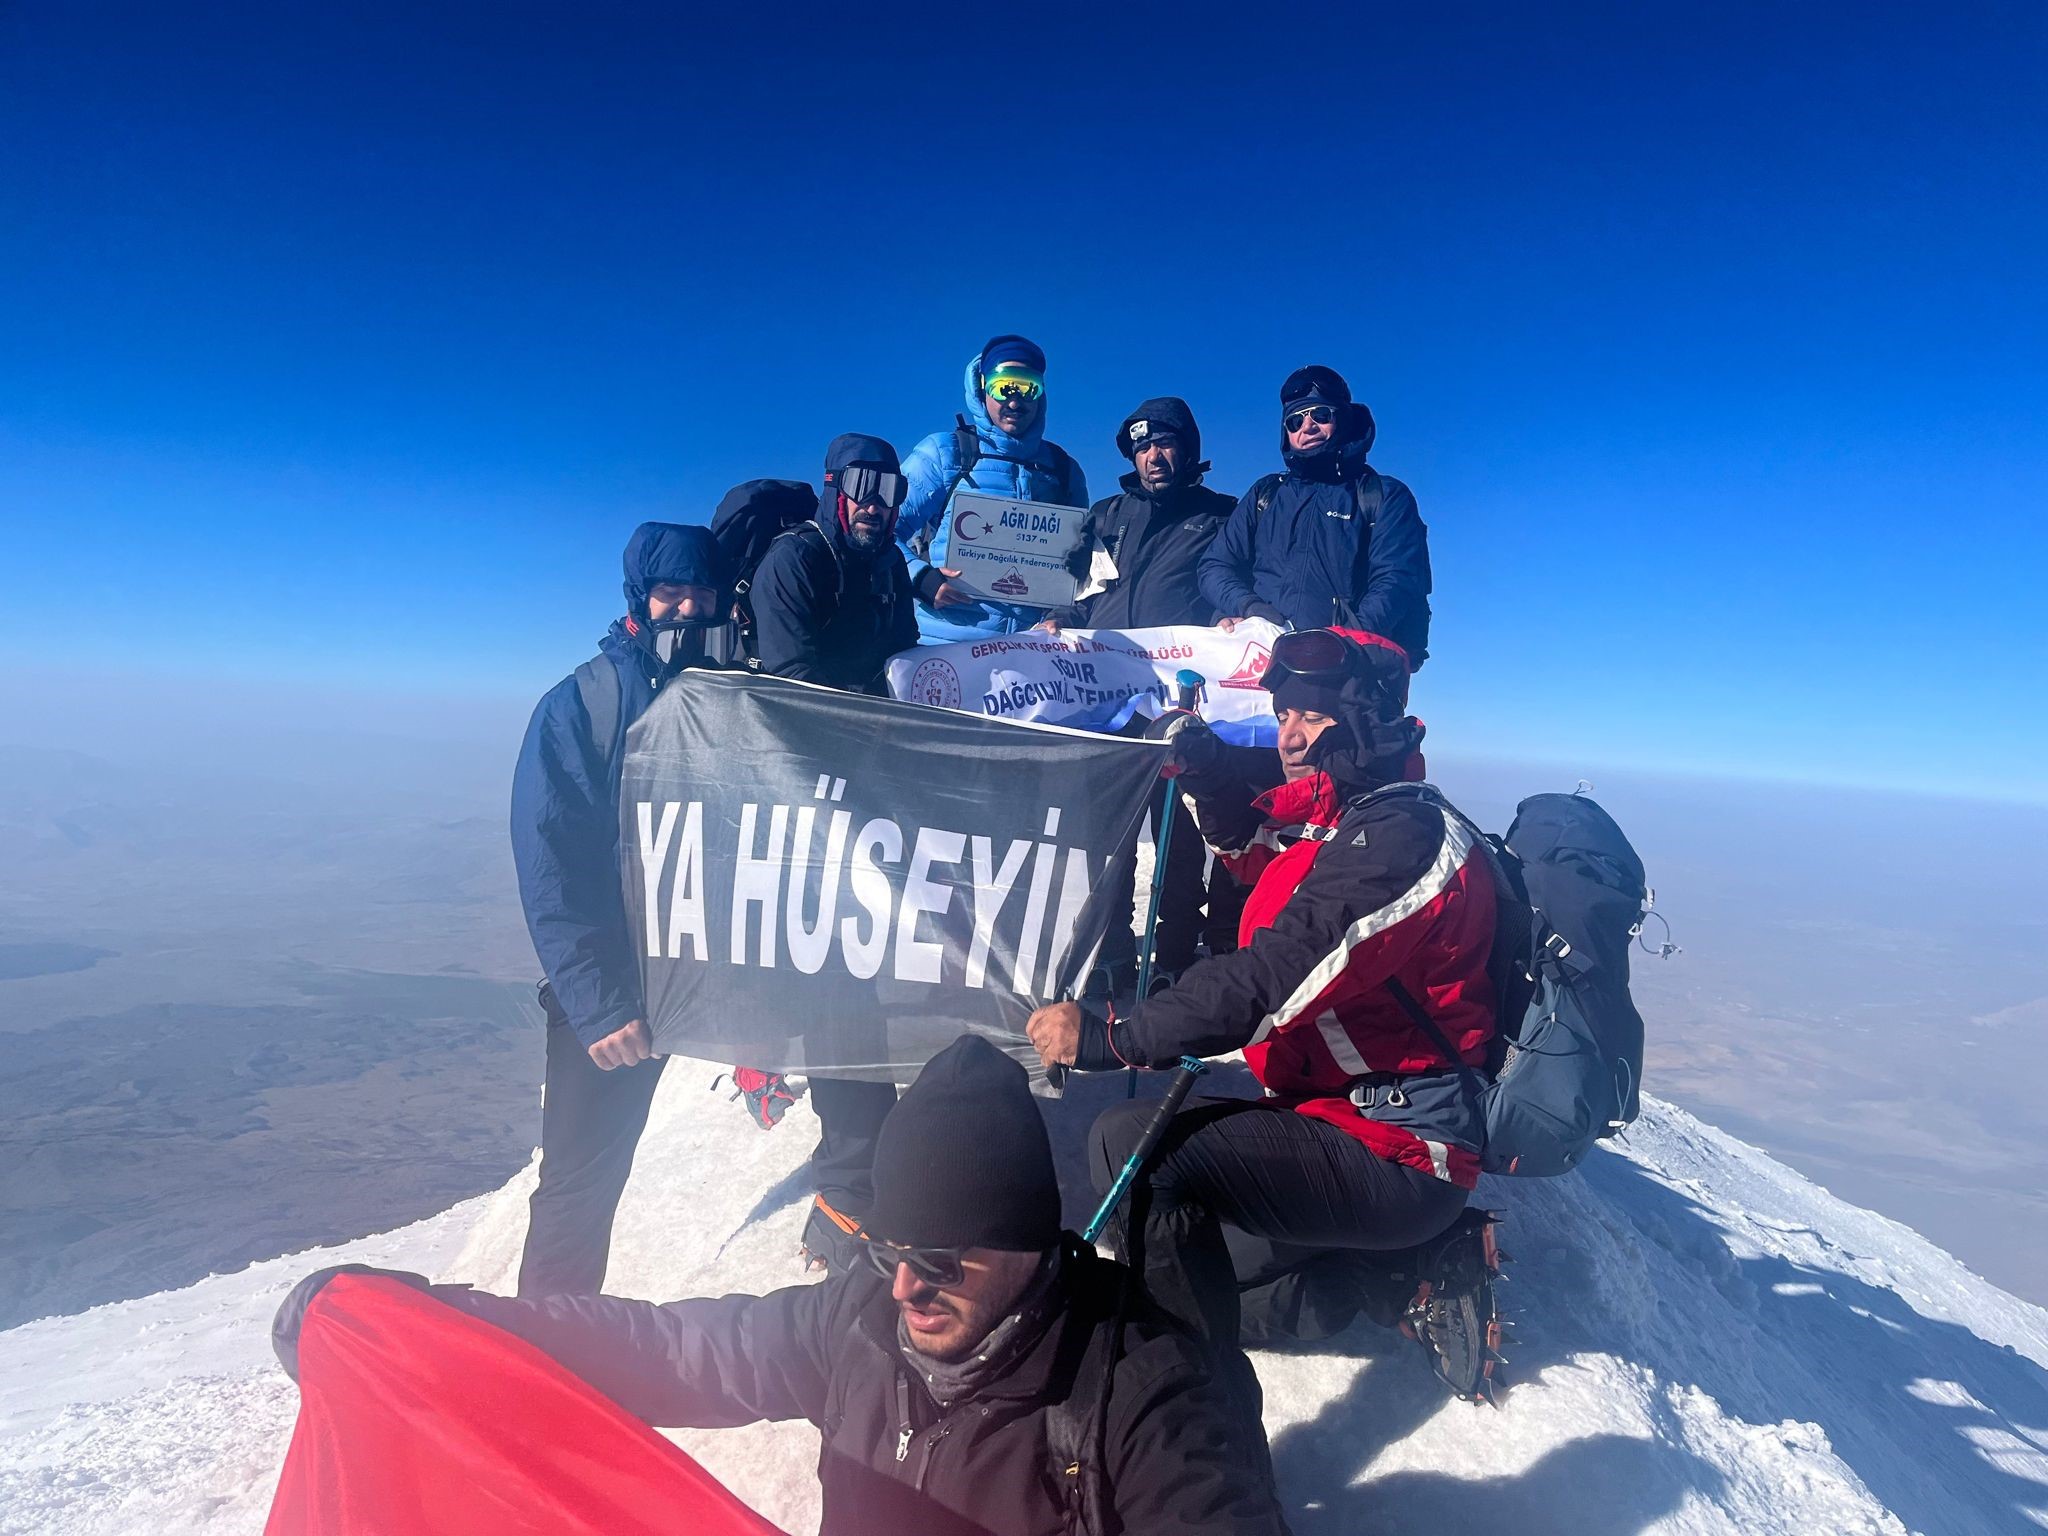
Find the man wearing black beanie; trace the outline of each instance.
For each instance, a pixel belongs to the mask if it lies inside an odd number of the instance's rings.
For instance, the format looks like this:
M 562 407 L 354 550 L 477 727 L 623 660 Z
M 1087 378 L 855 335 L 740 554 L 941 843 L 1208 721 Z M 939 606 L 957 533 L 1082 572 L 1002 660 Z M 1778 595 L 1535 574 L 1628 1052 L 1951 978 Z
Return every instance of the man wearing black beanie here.
M 1426 531 L 1411 491 L 1400 481 L 1380 474 L 1366 461 L 1377 432 L 1373 416 L 1334 369 L 1313 364 L 1290 373 L 1280 390 L 1282 474 L 1264 476 L 1246 492 L 1200 562 L 1200 589 L 1228 624 L 1238 618 L 1261 617 L 1302 630 L 1338 624 L 1385 636 L 1403 648 L 1415 668 L 1427 657 L 1431 580 Z
M 503 1298 L 452 1286 L 428 1288 L 440 1299 L 524 1338 L 651 1425 L 725 1427 L 767 1419 L 808 1418 L 821 1429 L 822 1536 L 911 1531 L 923 1536 L 1022 1536 L 1050 1531 L 1280 1536 L 1286 1531 L 1263 1443 L 1248 1446 L 1242 1418 L 1212 1377 L 1205 1348 L 1139 1298 L 1127 1272 L 1060 1230 L 1060 1196 L 1048 1138 L 1023 1067 L 985 1039 L 966 1035 L 931 1059 L 883 1126 L 874 1164 L 876 1194 L 860 1268 L 769 1294 L 657 1303 L 609 1297 Z M 273 1337 L 287 1370 L 296 1370 L 298 1329 L 313 1295 L 338 1269 L 302 1281 L 280 1309 Z

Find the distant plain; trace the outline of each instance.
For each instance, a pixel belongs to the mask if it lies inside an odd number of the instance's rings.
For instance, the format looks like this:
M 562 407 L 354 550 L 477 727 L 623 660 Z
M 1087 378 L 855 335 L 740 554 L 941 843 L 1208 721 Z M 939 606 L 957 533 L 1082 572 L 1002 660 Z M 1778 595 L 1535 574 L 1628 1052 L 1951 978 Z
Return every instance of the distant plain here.
M 285 1251 L 387 1229 L 504 1182 L 537 1139 L 541 1035 L 504 833 L 504 792 L 521 719 L 510 705 L 424 739 L 278 733 L 236 749 L 234 774 L 208 767 L 219 743 L 164 739 L 144 764 L 74 745 L 0 742 L 0 1167 L 0 1326 L 182 1284 Z M 1682 954 L 1636 957 L 1637 996 L 1651 1028 L 1647 1086 L 1779 1156 L 1844 1197 L 1910 1224 L 2013 1293 L 2048 1303 L 2048 1066 L 2048 919 L 2027 891 L 2048 851 L 2048 809 L 1442 758 L 1435 776 L 1489 827 L 1504 827 L 1518 796 L 1587 778 L 1637 840 Z

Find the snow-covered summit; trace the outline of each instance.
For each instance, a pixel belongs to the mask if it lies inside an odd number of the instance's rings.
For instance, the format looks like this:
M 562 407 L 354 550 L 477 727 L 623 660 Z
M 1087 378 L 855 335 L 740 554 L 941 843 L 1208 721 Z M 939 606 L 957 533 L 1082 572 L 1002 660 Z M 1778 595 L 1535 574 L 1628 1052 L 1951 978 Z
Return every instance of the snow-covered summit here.
M 1989 1285 L 1905 1227 L 1837 1200 L 1764 1154 L 1649 1098 L 1625 1145 L 1598 1151 L 1581 1174 L 1558 1181 L 1488 1181 L 1480 1198 L 1507 1213 L 1502 1245 L 1516 1256 L 1503 1302 L 1520 1313 L 1507 1404 L 1500 1411 L 1447 1401 L 1408 1342 L 1363 1325 L 1315 1354 L 1258 1355 L 1278 1473 L 1297 1532 L 1558 1533 L 1999 1533 L 2048 1528 L 2048 1314 Z M 264 1263 L 187 1288 L 0 1333 L 0 1533 L 259 1533 L 297 1400 L 268 1352 L 269 1315 L 294 1279 L 327 1263 L 356 1260 L 510 1289 L 533 1177 L 531 1168 L 497 1192 L 395 1233 Z M 678 1060 L 666 1075 L 616 1229 L 609 1290 L 656 1298 L 793 1284 L 803 1160 L 816 1127 L 804 1105 L 768 1134 L 708 1087 L 712 1068 Z M 792 1532 L 815 1529 L 814 1431 L 788 1424 L 677 1435 L 716 1475 Z M 1055 1134 L 1073 1139 L 1088 1106 L 1055 1110 Z

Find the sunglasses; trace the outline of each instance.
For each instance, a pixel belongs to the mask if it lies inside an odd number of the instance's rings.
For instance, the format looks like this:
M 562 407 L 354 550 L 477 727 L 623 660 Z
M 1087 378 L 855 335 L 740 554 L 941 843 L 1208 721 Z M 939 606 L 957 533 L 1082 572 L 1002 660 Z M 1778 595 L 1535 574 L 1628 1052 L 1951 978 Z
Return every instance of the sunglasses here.
M 1035 375 L 1000 373 L 985 380 L 985 391 L 992 399 L 1009 403 L 1023 403 L 1037 400 L 1044 392 L 1043 380 Z
M 1335 419 L 1335 409 L 1329 405 L 1320 404 L 1288 413 L 1284 418 L 1285 429 L 1291 433 L 1299 431 L 1305 422 L 1310 420 L 1323 425 L 1331 424 Z
M 907 492 L 907 479 L 904 475 L 855 464 L 840 471 L 838 483 L 840 491 L 850 504 L 859 505 L 877 501 L 890 511 L 900 507 Z
M 1271 655 L 1271 666 L 1300 678 L 1345 677 L 1351 673 L 1351 641 L 1329 629 L 1285 632 L 1274 640 Z
M 957 1285 L 964 1279 L 964 1249 L 902 1247 L 867 1236 L 863 1241 L 866 1255 L 873 1268 L 884 1278 L 893 1279 L 898 1265 L 907 1265 L 918 1279 L 941 1289 Z

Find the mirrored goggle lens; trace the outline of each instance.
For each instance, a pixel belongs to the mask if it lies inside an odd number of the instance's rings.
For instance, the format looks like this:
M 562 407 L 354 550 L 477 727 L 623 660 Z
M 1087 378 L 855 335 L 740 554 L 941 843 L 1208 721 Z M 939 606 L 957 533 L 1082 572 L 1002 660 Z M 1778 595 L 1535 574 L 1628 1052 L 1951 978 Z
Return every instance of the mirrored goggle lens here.
M 927 1283 L 941 1288 L 959 1284 L 964 1277 L 962 1250 L 938 1248 L 923 1249 L 899 1247 L 871 1238 L 865 1241 L 866 1253 L 873 1268 L 884 1277 L 893 1279 L 898 1264 L 907 1264 L 914 1275 Z
M 986 380 L 985 387 L 989 395 L 998 400 L 1016 402 L 1036 400 L 1044 393 L 1043 377 L 1025 372 L 999 372 Z
M 1331 631 L 1324 629 L 1285 633 L 1275 640 L 1272 653 L 1272 665 L 1299 677 L 1311 677 L 1347 674 L 1349 670 L 1349 648 L 1345 638 Z
M 857 464 L 841 471 L 839 483 L 841 492 L 854 505 L 876 502 L 891 510 L 900 507 L 907 491 L 907 478 L 899 473 L 889 472 Z
M 1300 410 L 1288 413 L 1284 419 L 1286 430 L 1290 432 L 1299 431 L 1305 421 L 1312 420 L 1319 424 L 1329 425 L 1335 418 L 1335 409 L 1323 403 Z

